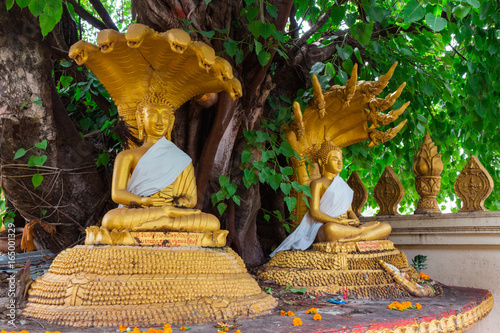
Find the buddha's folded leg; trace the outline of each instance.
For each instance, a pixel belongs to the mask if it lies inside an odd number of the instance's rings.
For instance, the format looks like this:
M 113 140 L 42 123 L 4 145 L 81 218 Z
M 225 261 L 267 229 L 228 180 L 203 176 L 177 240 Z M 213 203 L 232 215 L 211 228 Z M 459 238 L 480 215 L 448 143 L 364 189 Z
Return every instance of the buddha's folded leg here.
M 215 231 L 220 230 L 220 222 L 214 215 L 203 213 L 197 213 L 199 214 L 186 215 L 173 218 L 163 216 L 156 220 L 144 222 L 133 226 L 130 230 L 137 231 L 151 231 L 155 230 L 172 231 L 198 232 Z
M 337 223 L 326 223 L 319 229 L 317 237 L 320 242 L 332 242 L 340 240 L 346 238 L 350 237 L 354 237 L 361 234 L 362 230 L 356 227 L 346 225 L 342 225 Z
M 120 207 L 115 209 L 114 209 L 105 214 L 102 221 L 102 226 L 109 230 L 117 229 L 118 230 L 131 230 L 135 225 L 149 221 L 153 221 L 157 220 L 162 217 L 165 213 L 162 207 L 133 208 Z

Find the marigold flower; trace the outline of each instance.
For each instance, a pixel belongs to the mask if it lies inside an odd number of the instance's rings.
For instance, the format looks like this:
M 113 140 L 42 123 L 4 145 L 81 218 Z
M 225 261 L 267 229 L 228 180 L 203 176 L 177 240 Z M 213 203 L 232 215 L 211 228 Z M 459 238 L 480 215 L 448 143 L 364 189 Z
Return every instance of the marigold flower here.
M 149 328 L 147 332 L 145 333 L 157 333 L 157 330 L 153 328 Z
M 171 328 L 171 325 L 168 323 L 166 323 L 163 327 L 164 331 L 166 328 Z
M 140 331 L 138 327 L 134 327 L 134 329 L 130 332 L 133 333 L 141 333 L 141 329 Z
M 302 326 L 302 322 L 300 318 L 296 317 L 295 319 L 294 317 L 293 324 L 295 326 Z
M 287 315 L 291 317 L 295 316 L 295 315 L 292 311 L 288 311 L 287 314 Z
M 126 331 L 127 330 L 127 326 L 123 325 L 120 325 L 119 327 L 119 331 L 122 332 Z
M 420 272 L 419 278 L 425 280 L 429 280 L 430 278 L 428 275 L 422 272 Z
M 281 309 L 280 315 L 282 316 L 286 316 L 287 314 L 288 313 L 284 311 L 282 310 Z
M 180 329 L 182 331 L 186 331 L 190 329 L 191 328 L 187 327 L 181 326 Z
M 415 305 L 416 309 L 421 309 L 422 307 L 420 303 L 416 303 Z
M 313 320 L 322 320 L 322 318 L 320 314 L 316 313 L 313 318 Z
M 235 333 L 242 333 L 239 329 L 234 332 Z
M 307 309 L 306 314 L 316 314 L 317 312 L 317 308 L 312 308 L 308 310 Z
M 226 326 L 222 329 L 226 332 L 229 331 L 229 327 L 227 326 Z
M 30 333 L 30 332 L 26 330 L 22 330 L 22 331 L 17 332 L 19 333 Z

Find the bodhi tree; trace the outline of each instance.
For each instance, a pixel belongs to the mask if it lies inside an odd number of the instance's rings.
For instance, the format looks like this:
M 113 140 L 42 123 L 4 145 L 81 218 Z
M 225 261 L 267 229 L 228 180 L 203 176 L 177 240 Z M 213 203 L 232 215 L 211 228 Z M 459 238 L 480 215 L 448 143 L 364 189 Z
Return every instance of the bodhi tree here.
M 388 87 L 389 93 L 403 82 L 408 82 L 399 101 L 412 101 L 402 118 L 408 120 L 405 130 L 387 144 L 368 149 L 361 142 L 344 150 L 346 173 L 357 170 L 370 192 L 387 164 L 395 166 L 407 191 L 401 210 L 408 213 L 418 199 L 411 170 L 413 159 L 426 131 L 430 132 L 446 167 L 442 175 L 441 201 L 455 201 L 453 182 L 471 154 L 477 155 L 499 186 L 500 133 L 495 125 L 498 117 L 500 88 L 498 64 L 500 7 L 496 1 L 395 1 L 263 0 L 137 0 L 119 2 L 58 0 L 8 0 L 2 8 L 1 32 L 12 39 L 2 38 L 1 64 L 3 93 L 0 100 L 2 141 L 0 147 L 2 186 L 10 202 L 26 221 L 38 219 L 56 227 L 56 235 L 49 236 L 43 227 L 36 227 L 38 237 L 47 248 L 57 235 L 72 234 L 71 241 L 60 241 L 59 249 L 78 241 L 83 226 L 98 223 L 108 204 L 108 180 L 118 136 L 126 136 L 127 130 L 121 126 L 109 97 L 92 74 L 68 61 L 67 49 L 80 38 L 93 38 L 92 30 L 113 29 L 125 31 L 129 22 L 143 23 L 160 32 L 177 27 L 190 32 L 192 38 L 205 42 L 232 64 L 234 75 L 242 82 L 243 97 L 233 102 L 224 92 L 207 100 L 187 103 L 176 112 L 173 141 L 192 157 L 196 172 L 200 209 L 221 213 L 222 227 L 230 231 L 230 244 L 248 264 L 260 264 L 268 252 L 287 235 L 285 230 L 297 221 L 286 220 L 296 203 L 290 194 L 293 189 L 308 195 L 308 189 L 294 182 L 288 160 L 295 154 L 284 140 L 283 125 L 292 119 L 291 105 L 295 99 L 304 107 L 312 96 L 310 74 L 317 74 L 323 89 L 336 84 L 344 85 L 356 63 L 360 80 L 375 80 L 395 62 L 399 64 Z M 14 160 L 19 147 L 26 150 L 47 139 L 46 154 L 37 148 Z M 47 156 L 44 166 L 29 166 L 30 153 Z M 490 210 L 500 207 L 500 195 L 496 191 L 485 204 Z M 45 175 L 36 190 L 30 179 L 36 174 Z M 36 67 L 45 69 L 39 79 L 29 70 Z M 21 47 L 16 46 L 15 39 L 24 42 Z

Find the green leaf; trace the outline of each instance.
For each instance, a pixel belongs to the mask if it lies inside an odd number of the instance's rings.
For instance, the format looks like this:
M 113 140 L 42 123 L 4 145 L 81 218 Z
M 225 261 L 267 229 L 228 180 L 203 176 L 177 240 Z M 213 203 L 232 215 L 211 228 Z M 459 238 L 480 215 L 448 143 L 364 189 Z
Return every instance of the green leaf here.
M 269 222 L 270 218 L 270 215 L 268 214 L 266 214 L 263 216 L 266 221 Z
M 39 19 L 42 35 L 45 36 L 51 31 L 52 31 L 55 26 L 60 20 L 62 16 L 62 10 L 63 12 L 62 4 L 62 0 L 51 0 L 47 1 L 43 9 L 43 13 L 40 14 Z M 31 8 L 31 2 L 30 4 L 30 10 Z
M 305 294 L 305 293 L 307 289 L 305 287 L 303 288 L 298 289 L 290 288 L 289 290 L 294 293 L 296 293 Z
M 452 13 L 457 17 L 461 19 L 468 15 L 471 9 L 471 6 L 467 5 L 459 4 L 459 5 L 453 8 Z
M 265 132 L 260 131 L 256 131 L 256 137 L 255 141 L 259 143 L 265 142 L 265 141 L 269 139 L 269 134 Z
M 232 197 L 232 199 L 239 207 L 241 204 L 241 199 L 239 195 L 236 195 Z
M 373 31 L 373 23 L 365 23 L 361 22 L 353 25 L 349 30 L 351 34 L 360 44 L 365 45 L 369 42 Z
M 330 77 L 334 77 L 336 72 L 335 73 L 335 69 L 333 65 L 331 64 L 333 63 L 327 63 L 325 69 L 325 75 L 330 75 Z
M 290 183 L 281 183 L 280 186 L 280 188 L 285 195 L 288 195 L 290 193 L 291 189 L 291 187 L 292 187 Z
M 368 6 L 368 8 L 366 8 L 366 11 L 369 17 L 373 19 L 373 20 L 377 22 L 381 22 L 384 18 L 385 16 L 385 12 L 382 8 L 378 6 L 376 7 L 372 6 Z
M 205 4 L 207 5 L 213 0 L 205 0 Z
M 495 9 L 496 8 L 492 5 L 491 1 L 486 1 L 481 5 L 480 12 L 480 20 L 484 21 L 487 18 L 492 14 L 494 13 Z
M 85 131 L 88 131 L 90 128 L 92 124 L 92 120 L 88 117 L 86 117 L 81 119 L 80 119 L 79 123 Z
M 252 7 L 247 7 L 245 10 L 245 16 L 250 23 L 257 16 L 259 12 L 259 8 L 254 6 L 250 6 Z
M 200 35 L 201 34 L 206 37 L 210 39 L 211 38 L 215 35 L 215 31 L 211 30 L 212 31 L 200 31 Z
M 248 27 L 250 31 L 251 31 L 255 38 L 259 38 L 259 36 L 261 36 L 265 39 L 269 38 L 273 32 L 274 31 L 276 31 L 274 24 L 264 24 L 263 22 L 259 21 L 252 21 L 249 25 Z
M 40 186 L 43 180 L 43 176 L 39 174 L 34 174 L 32 177 L 32 183 L 35 189 L 39 186 Z
M 238 43 L 230 38 L 229 37 L 227 42 L 224 42 L 224 47 L 226 50 L 227 55 L 231 57 L 235 55 L 237 50 L 238 50 Z
M 270 159 L 275 155 L 273 150 L 265 150 L 267 151 L 263 151 L 261 158 L 261 159 L 263 162 L 267 162 Z
M 447 25 L 447 20 L 443 18 L 434 16 L 432 13 L 427 13 L 425 16 L 425 20 L 427 25 L 434 31 L 438 32 L 444 29 Z
M 326 65 L 324 63 L 320 62 L 317 62 L 311 67 L 310 74 L 314 74 L 318 75 L 325 69 Z
M 351 53 L 343 48 L 338 46 L 336 46 L 336 49 L 338 54 L 343 60 L 347 60 L 350 57 Z
M 473 7 L 477 9 L 478 8 L 480 8 L 481 4 L 479 0 L 467 0 L 465 1 Z
M 225 187 L 229 184 L 230 178 L 224 175 L 220 175 L 219 178 L 219 183 L 221 187 Z
M 344 20 L 347 8 L 346 4 L 341 6 L 336 6 L 332 7 L 330 16 L 332 20 L 332 24 L 334 25 L 338 25 Z
M 486 105 L 481 101 L 482 102 L 477 103 L 475 110 L 478 116 L 482 118 L 483 117 L 486 115 L 488 109 Z
M 6 3 L 6 7 L 7 11 L 11 9 L 14 4 L 14 0 L 7 0 Z
M 26 153 L 27 151 L 25 149 L 21 148 L 17 150 L 15 154 L 13 159 L 15 160 L 16 159 L 23 157 Z
M 222 202 L 218 204 L 217 207 L 219 214 L 222 215 L 225 211 L 227 208 L 227 204 L 226 204 Z
M 288 196 L 284 198 L 284 200 L 286 204 L 289 211 L 290 212 L 292 212 L 295 207 L 297 203 L 297 199 L 294 197 Z
M 267 179 L 268 182 L 272 189 L 276 191 L 280 186 L 281 181 L 282 179 L 281 175 L 277 174 L 273 174 L 275 175 L 270 175 Z
M 271 54 L 269 52 L 263 51 L 258 54 L 258 58 L 259 62 L 263 67 L 267 65 L 271 58 Z
M 38 17 L 42 12 L 45 6 L 45 1 L 43 0 L 31 0 L 29 3 L 28 7 L 31 13 L 36 17 Z
M 285 167 L 280 167 L 280 172 L 284 175 L 286 176 L 293 175 L 294 172 L 292 167 L 291 166 L 287 166 Z
M 270 16 L 274 17 L 272 18 L 277 18 L 278 13 L 277 12 L 277 7 L 276 7 L 273 5 L 268 4 L 267 6 L 266 4 L 266 9 Z
M 73 81 L 73 77 L 69 76 L 66 76 L 62 75 L 59 81 L 59 82 L 63 89 L 64 88 L 68 87 L 71 82 Z
M 426 117 L 421 114 L 417 114 L 417 117 L 420 122 L 424 123 L 428 123 L 428 121 Z
M 109 153 L 102 153 L 98 155 L 98 158 L 96 163 L 97 167 L 101 166 L 101 165 L 105 167 L 108 165 L 110 158 L 110 157 Z
M 404 9 L 403 14 L 404 22 L 409 23 L 415 22 L 420 20 L 424 17 L 425 13 L 425 9 L 416 0 L 412 0 L 407 3 L 407 4 Z
M 229 197 L 233 196 L 236 193 L 237 189 L 237 185 L 235 184 L 229 183 L 231 184 L 227 184 L 226 189 L 227 192 Z
M 28 162 L 28 167 L 41 166 L 43 166 L 46 160 L 47 160 L 47 156 L 45 155 L 39 156 L 35 155 L 31 155 Z
M 250 161 L 253 156 L 254 155 L 250 152 L 245 150 L 244 152 L 243 150 L 241 157 L 241 161 L 242 163 L 246 163 Z
M 259 41 L 255 39 L 254 41 L 255 49 L 255 53 L 257 54 L 261 53 L 262 49 L 262 45 Z
M 35 147 L 40 148 L 38 149 L 46 150 L 47 146 L 47 140 L 44 140 L 38 143 L 35 143 Z
M 32 0 L 16 0 L 17 5 L 22 9 L 23 9 L 29 5 L 31 1 Z
M 236 53 L 235 64 L 237 65 L 241 64 L 244 59 L 244 54 L 242 50 L 238 49 L 237 49 Z

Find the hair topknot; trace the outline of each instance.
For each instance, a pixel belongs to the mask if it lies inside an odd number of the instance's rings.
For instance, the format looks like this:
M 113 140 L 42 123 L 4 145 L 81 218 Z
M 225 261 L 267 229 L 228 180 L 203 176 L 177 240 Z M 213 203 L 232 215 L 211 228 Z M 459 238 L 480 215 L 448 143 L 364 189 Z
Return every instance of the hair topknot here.
M 322 164 L 326 164 L 330 153 L 333 151 L 343 151 L 338 146 L 334 145 L 331 141 L 327 140 L 325 140 L 321 145 L 320 149 L 318 150 L 314 156 L 314 159 L 318 164 L 321 159 Z

